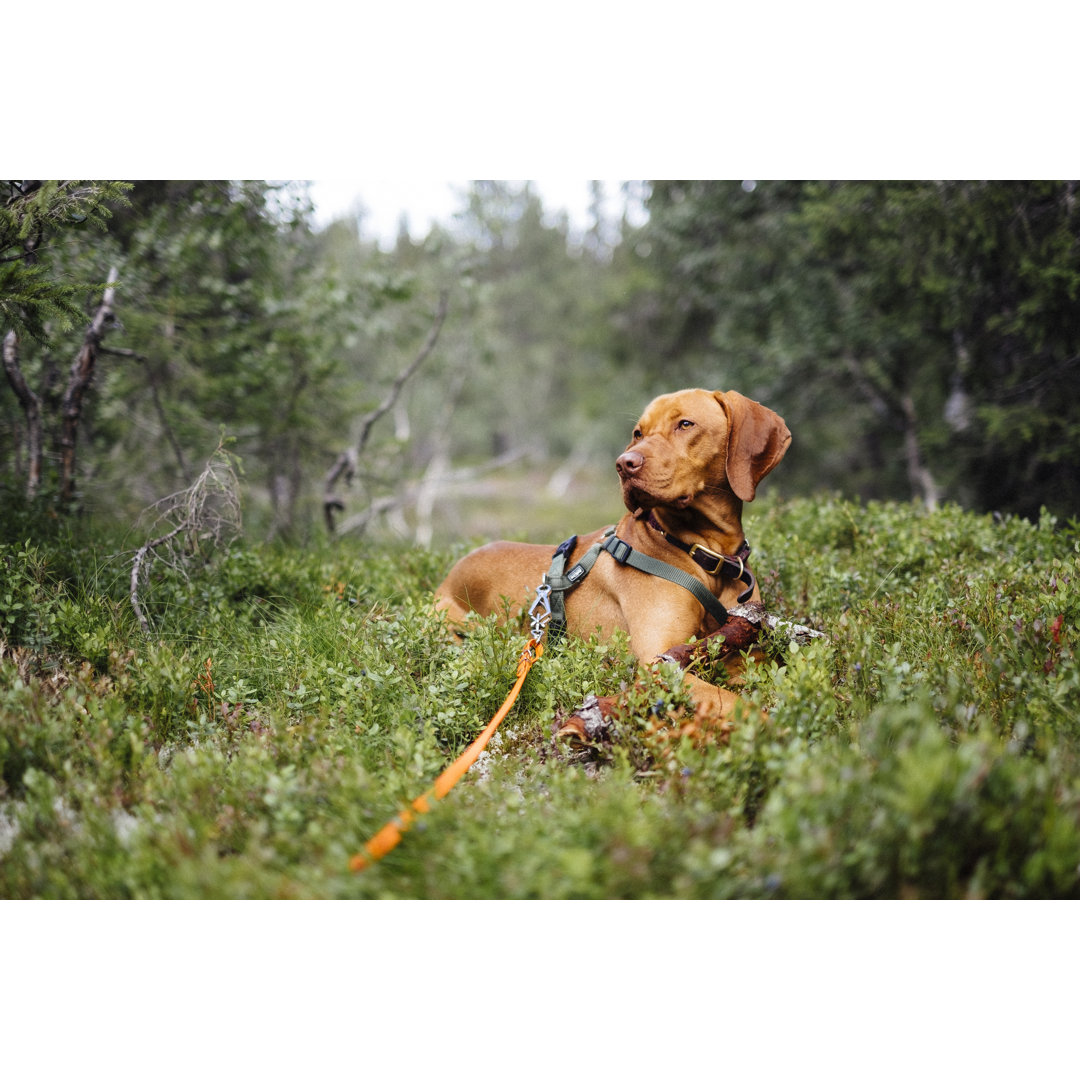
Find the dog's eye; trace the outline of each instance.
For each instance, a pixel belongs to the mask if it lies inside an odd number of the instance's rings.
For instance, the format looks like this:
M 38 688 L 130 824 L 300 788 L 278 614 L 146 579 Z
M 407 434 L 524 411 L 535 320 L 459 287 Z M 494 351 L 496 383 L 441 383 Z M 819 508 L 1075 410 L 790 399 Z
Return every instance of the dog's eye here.
M 693 421 L 688 419 L 683 419 L 679 421 L 677 426 L 681 429 L 686 429 L 694 427 L 695 425 Z
M 640 428 L 636 428 L 633 433 L 632 439 L 636 441 L 640 439 L 644 436 Z

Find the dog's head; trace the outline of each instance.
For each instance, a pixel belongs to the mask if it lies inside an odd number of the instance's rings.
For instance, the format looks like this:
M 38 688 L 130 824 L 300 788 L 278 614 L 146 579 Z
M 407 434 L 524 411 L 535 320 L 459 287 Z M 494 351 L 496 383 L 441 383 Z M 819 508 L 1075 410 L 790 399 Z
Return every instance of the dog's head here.
M 690 389 L 660 396 L 650 403 L 636 426 L 630 444 L 616 461 L 626 507 L 632 511 L 660 506 L 684 510 L 705 496 L 730 493 L 743 502 L 754 500 L 758 483 L 782 460 L 792 437 L 780 415 L 736 392 Z

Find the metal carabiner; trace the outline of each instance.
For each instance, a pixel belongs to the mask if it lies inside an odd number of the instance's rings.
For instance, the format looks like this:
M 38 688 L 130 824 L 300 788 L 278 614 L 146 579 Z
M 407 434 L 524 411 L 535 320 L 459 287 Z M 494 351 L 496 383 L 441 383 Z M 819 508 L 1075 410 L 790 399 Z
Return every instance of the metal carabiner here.
M 551 610 L 550 601 L 551 587 L 545 580 L 537 587 L 535 599 L 528 612 L 532 637 L 539 643 L 542 639 L 547 625 L 551 617 Z

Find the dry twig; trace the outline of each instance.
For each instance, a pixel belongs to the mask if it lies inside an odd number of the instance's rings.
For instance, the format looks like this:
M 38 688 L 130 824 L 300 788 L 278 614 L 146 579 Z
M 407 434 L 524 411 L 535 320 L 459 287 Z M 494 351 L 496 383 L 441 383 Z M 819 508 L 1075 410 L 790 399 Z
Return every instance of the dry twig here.
M 150 531 L 165 530 L 142 545 L 133 555 L 130 582 L 130 602 L 143 631 L 149 633 L 150 627 L 139 599 L 139 587 L 149 574 L 149 557 L 155 558 L 187 578 L 188 568 L 195 557 L 227 545 L 242 529 L 239 485 L 234 458 L 221 443 L 192 485 L 159 501 L 150 508 L 157 515 Z

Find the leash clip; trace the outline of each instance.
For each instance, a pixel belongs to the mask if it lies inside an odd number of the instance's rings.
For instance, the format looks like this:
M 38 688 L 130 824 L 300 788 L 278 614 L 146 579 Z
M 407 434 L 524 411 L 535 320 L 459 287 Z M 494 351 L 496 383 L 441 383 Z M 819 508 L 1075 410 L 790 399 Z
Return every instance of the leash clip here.
M 545 580 L 536 588 L 536 598 L 528 611 L 532 638 L 539 643 L 542 639 L 551 616 L 551 607 L 550 602 L 551 586 Z

